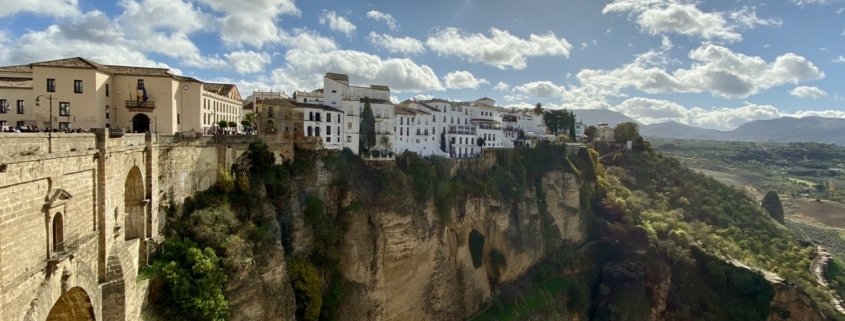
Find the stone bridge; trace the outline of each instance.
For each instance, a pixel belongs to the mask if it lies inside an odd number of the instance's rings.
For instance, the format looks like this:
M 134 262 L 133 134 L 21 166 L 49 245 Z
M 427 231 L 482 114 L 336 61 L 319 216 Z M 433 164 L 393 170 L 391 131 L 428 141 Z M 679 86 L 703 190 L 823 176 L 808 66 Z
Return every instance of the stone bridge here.
M 180 203 L 195 192 L 207 189 L 215 183 L 218 167 L 227 168 L 238 161 L 257 136 L 218 136 L 129 134 L 109 138 L 109 133 L 100 130 L 90 134 L 0 134 L 0 320 L 138 320 L 148 294 L 148 281 L 137 281 L 138 271 L 149 263 L 149 257 L 159 243 L 168 207 Z M 270 141 L 269 145 L 280 161 L 292 157 L 292 144 Z

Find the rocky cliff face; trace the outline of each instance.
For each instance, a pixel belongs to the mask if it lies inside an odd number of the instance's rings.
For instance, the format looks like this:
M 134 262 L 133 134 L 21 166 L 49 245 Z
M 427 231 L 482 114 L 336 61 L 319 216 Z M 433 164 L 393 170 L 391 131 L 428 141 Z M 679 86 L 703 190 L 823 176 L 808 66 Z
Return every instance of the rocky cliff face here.
M 538 197 L 533 190 L 527 191 L 525 201 L 505 204 L 490 198 L 470 199 L 454 207 L 447 222 L 439 222 L 433 203 L 416 210 L 416 214 L 402 213 L 386 209 L 370 209 L 346 218 L 347 230 L 341 252 L 341 264 L 344 277 L 355 284 L 340 312 L 340 319 L 357 320 L 461 320 L 471 315 L 489 301 L 497 284 L 513 280 L 521 276 L 544 257 L 547 250 L 543 237 L 543 228 L 552 228 L 555 236 L 551 244 L 558 247 L 563 240 L 575 243 L 583 242 L 585 235 L 585 229 L 578 202 L 580 184 L 573 175 L 553 171 L 543 178 L 544 193 Z M 483 263 L 477 269 L 474 265 L 468 239 L 473 230 L 484 236 Z M 505 257 L 507 266 L 499 269 L 498 279 L 489 254 L 493 248 Z M 547 214 L 539 213 L 538 201 L 547 204 Z M 544 227 L 542 215 L 549 215 L 552 226 Z

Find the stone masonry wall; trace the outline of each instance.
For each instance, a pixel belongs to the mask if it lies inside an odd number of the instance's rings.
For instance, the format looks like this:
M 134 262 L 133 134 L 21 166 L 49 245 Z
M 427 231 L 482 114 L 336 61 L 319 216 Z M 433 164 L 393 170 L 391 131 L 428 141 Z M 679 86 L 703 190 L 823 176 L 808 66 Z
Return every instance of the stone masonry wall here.
M 141 307 L 147 295 L 148 282 L 137 282 L 137 274 L 149 261 L 149 255 L 160 241 L 169 204 L 181 204 L 184 199 L 215 184 L 218 168 L 228 168 L 242 161 L 250 143 L 257 140 L 258 136 L 216 136 L 126 134 L 109 138 L 109 133 L 101 130 L 91 134 L 0 133 L 0 266 L 0 320 L 46 320 L 48 316 L 84 320 L 138 320 Z M 294 149 L 292 142 L 272 137 L 263 137 L 279 163 L 293 158 Z

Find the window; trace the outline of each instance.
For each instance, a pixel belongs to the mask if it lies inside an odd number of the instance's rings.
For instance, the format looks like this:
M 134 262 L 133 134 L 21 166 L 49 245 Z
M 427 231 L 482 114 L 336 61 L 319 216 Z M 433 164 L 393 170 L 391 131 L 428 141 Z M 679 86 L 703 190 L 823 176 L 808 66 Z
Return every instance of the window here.
M 74 93 L 83 93 L 83 84 L 82 80 L 74 80 Z
M 138 79 L 137 82 L 137 89 L 140 90 L 145 89 L 144 80 L 142 79 Z
M 337 143 L 340 143 L 341 142 L 341 138 L 339 137 L 337 137 Z
M 8 112 L 7 100 L 5 99 L 0 99 L 0 113 L 4 114 Z
M 59 129 L 69 129 L 70 127 L 70 123 L 68 122 L 59 122 Z
M 105 84 L 105 96 L 108 97 L 109 97 L 109 84 Z
M 46 85 L 47 87 L 46 91 L 49 92 L 55 92 L 55 79 L 49 79 L 45 80 L 47 81 Z
M 336 127 L 337 131 L 336 134 L 339 135 L 340 135 L 341 131 L 340 130 L 340 126 L 338 126 Z M 339 136 L 338 138 L 338 143 L 339 141 Z
M 7 121 L 1 120 L 0 121 L 0 128 L 7 126 L 8 126 L 8 125 Z
M 309 121 L 313 121 L 314 119 L 313 112 L 309 112 Z
M 329 113 L 327 113 L 327 122 L 329 122 L 330 124 L 331 120 L 331 114 Z
M 351 143 L 351 139 L 352 137 L 351 136 L 347 136 L 347 141 L 345 142 L 350 143 Z
M 352 128 L 352 122 L 348 122 L 348 126 L 347 127 L 349 128 L 346 128 L 351 130 Z
M 17 113 L 20 114 L 24 114 L 25 112 L 25 107 L 24 100 L 17 100 Z
M 60 102 L 59 105 L 59 112 L 60 116 L 70 116 L 70 103 L 68 102 Z
M 326 133 L 327 137 L 329 135 L 331 135 L 331 128 L 330 126 L 326 126 Z
M 64 250 L 63 223 L 62 213 L 57 213 L 54 217 L 52 227 L 52 248 L 53 252 L 59 252 Z
M 332 90 L 332 93 L 336 93 L 337 91 L 336 90 Z
M 17 121 L 16 124 L 17 127 L 23 127 L 25 126 L 25 122 L 23 121 Z
M 326 138 L 326 142 L 329 143 L 331 142 L 331 138 L 327 136 Z
M 312 128 L 313 127 L 309 126 L 307 128 L 307 135 L 305 136 L 312 136 Z
M 402 117 L 400 117 L 400 125 L 404 125 L 404 118 Z
M 180 116 L 182 115 L 178 114 L 177 115 L 177 125 L 180 124 L 181 124 L 181 118 Z
M 320 133 L 320 127 L 315 127 L 315 136 L 321 136 Z
M 316 120 L 317 122 L 321 122 L 321 113 L 317 112 L 319 113 L 316 113 Z

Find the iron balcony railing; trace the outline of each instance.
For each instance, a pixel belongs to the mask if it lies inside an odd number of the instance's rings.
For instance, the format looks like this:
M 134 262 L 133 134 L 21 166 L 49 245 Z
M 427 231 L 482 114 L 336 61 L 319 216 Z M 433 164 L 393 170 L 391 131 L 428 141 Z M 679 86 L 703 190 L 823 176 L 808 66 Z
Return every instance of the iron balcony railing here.
M 144 101 L 134 100 L 129 100 L 125 101 L 125 107 L 130 108 L 148 108 L 150 109 L 155 108 L 155 102 L 149 100 L 145 102 Z

